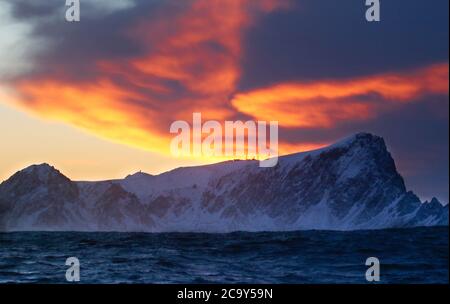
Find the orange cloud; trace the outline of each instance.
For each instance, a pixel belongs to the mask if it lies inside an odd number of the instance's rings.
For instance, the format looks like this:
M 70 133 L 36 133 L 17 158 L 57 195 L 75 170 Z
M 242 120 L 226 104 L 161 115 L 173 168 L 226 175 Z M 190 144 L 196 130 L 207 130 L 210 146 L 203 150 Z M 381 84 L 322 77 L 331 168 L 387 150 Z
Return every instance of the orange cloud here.
M 124 58 L 112 60 L 99 60 L 91 72 L 98 77 L 86 82 L 79 81 L 71 82 L 64 78 L 48 75 L 38 78 L 20 80 L 15 85 L 21 97 L 18 103 L 28 111 L 32 111 L 48 119 L 65 122 L 111 140 L 155 151 L 167 153 L 169 148 L 169 127 L 171 122 L 181 119 L 191 121 L 193 112 L 201 112 L 204 119 L 224 120 L 233 116 L 235 112 L 229 104 L 229 98 L 235 91 L 237 82 L 241 72 L 239 68 L 242 50 L 241 45 L 244 31 L 262 14 L 286 6 L 287 1 L 271 0 L 250 1 L 242 0 L 196 0 L 182 3 L 176 2 L 168 4 L 169 13 L 163 12 L 156 18 L 145 18 L 137 22 L 124 33 L 133 38 L 144 49 L 144 54 L 133 58 Z
M 344 80 L 334 80 L 311 82 L 295 82 L 278 84 L 273 86 L 245 93 L 237 94 L 232 100 L 233 106 L 240 112 L 245 113 L 260 120 L 278 120 L 280 125 L 286 127 L 306 128 L 313 127 L 330 127 L 344 121 L 364 120 L 372 117 L 383 109 L 384 102 L 371 102 L 360 96 L 374 94 L 390 105 L 397 103 L 410 102 L 415 99 L 426 94 L 447 94 L 449 89 L 448 83 L 449 71 L 448 62 L 410 71 L 399 73 L 389 73 L 366 77 Z
M 168 144 L 167 139 L 156 132 L 150 132 L 143 123 L 147 117 L 158 115 L 149 109 L 130 103 L 125 103 L 126 100 L 143 98 L 138 94 L 121 88 L 106 80 L 101 80 L 94 84 L 77 84 L 63 83 L 53 80 L 48 80 L 37 82 L 24 82 L 17 85 L 23 97 L 21 104 L 26 111 L 34 111 L 47 118 L 68 123 L 89 131 L 100 136 L 119 142 L 123 142 L 138 147 L 155 147 Z
M 240 61 L 242 54 L 242 41 L 245 30 L 254 23 L 259 15 L 281 8 L 287 7 L 288 1 L 265 0 L 259 1 L 234 0 L 230 1 L 212 0 L 199 0 L 187 3 L 187 9 L 177 13 L 171 18 L 151 20 L 146 19 L 138 22 L 127 34 L 137 39 L 149 51 L 146 55 L 135 58 L 122 65 L 118 73 L 128 81 L 136 85 L 146 88 L 152 93 L 159 93 L 164 94 L 164 99 L 171 102 L 158 101 L 162 112 L 171 112 L 170 122 L 176 119 L 190 119 L 193 112 L 202 112 L 204 119 L 217 119 L 221 120 L 232 117 L 235 111 L 229 108 L 229 98 L 236 90 L 236 85 L 241 73 L 240 68 Z M 177 84 L 177 91 L 173 90 L 170 84 Z M 172 108 L 171 103 L 177 103 Z
M 391 103 L 406 102 L 424 94 L 448 93 L 448 64 L 440 64 L 409 72 L 384 74 L 345 80 L 336 80 L 302 83 L 297 82 L 283 83 L 249 92 L 237 94 L 237 84 L 241 75 L 242 43 L 246 30 L 257 21 L 258 17 L 274 10 L 288 7 L 289 1 L 271 0 L 250 1 L 246 0 L 197 0 L 186 2 L 169 2 L 177 7 L 161 8 L 171 10 L 169 14 L 162 12 L 155 17 L 139 20 L 124 32 L 141 46 L 143 54 L 131 58 L 107 59 L 99 60 L 92 68 L 89 81 L 70 82 L 66 78 L 50 75 L 20 80 L 14 84 L 19 95 L 18 104 L 27 111 L 32 111 L 46 118 L 67 123 L 107 139 L 136 147 L 167 154 L 171 137 L 169 130 L 170 123 L 177 120 L 191 121 L 193 112 L 201 112 L 203 121 L 212 119 L 222 121 L 246 114 L 259 120 L 278 120 L 281 126 L 294 128 L 329 127 L 346 120 L 360 120 L 372 117 L 383 108 L 382 103 L 368 102 L 359 96 L 374 94 Z M 280 151 L 284 153 L 315 148 L 322 145 L 313 143 L 280 143 Z

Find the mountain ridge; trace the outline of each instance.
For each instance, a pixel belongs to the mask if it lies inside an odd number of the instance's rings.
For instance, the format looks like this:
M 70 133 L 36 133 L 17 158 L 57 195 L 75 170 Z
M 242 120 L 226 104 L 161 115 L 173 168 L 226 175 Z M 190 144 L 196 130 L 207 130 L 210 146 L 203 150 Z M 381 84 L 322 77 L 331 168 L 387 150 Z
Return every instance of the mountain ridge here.
M 311 229 L 346 230 L 420 226 L 448 225 L 448 205 L 444 206 L 436 199 L 422 203 L 414 193 L 407 190 L 403 179 L 396 169 L 395 163 L 387 149 L 383 138 L 367 133 L 358 133 L 321 149 L 281 156 L 275 168 L 260 168 L 257 161 L 227 161 L 210 165 L 179 168 L 156 175 L 139 172 L 122 179 L 94 182 L 72 181 L 49 164 L 34 165 L 19 171 L 0 184 L 0 230 L 10 231 L 25 230 L 135 231 L 161 232 L 170 231 L 191 232 L 276 231 Z

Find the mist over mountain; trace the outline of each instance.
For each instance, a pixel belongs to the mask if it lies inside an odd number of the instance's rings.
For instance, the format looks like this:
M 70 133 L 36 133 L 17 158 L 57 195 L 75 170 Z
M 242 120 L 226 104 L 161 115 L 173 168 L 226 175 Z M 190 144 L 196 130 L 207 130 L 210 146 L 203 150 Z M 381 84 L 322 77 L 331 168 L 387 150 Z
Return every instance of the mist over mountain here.
M 73 230 L 80 231 L 215 232 L 246 231 L 280 231 L 314 229 L 341 230 L 372 229 L 399 227 L 448 225 L 448 205 L 444 206 L 436 199 L 423 203 L 413 192 L 408 191 L 382 138 L 371 134 L 359 133 L 323 149 L 280 157 L 278 165 L 272 168 L 260 168 L 258 161 L 229 161 L 211 165 L 179 168 L 159 175 L 136 173 L 123 179 L 97 182 L 82 182 L 72 181 L 50 165 L 34 165 L 18 172 L 0 185 L 0 231 L 40 230 L 61 231 Z

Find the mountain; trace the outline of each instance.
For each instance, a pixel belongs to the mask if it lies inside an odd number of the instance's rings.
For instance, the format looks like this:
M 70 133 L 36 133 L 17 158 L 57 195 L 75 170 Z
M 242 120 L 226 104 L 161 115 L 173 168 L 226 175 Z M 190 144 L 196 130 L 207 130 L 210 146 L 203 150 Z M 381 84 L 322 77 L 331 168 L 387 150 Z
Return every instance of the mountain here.
M 179 168 L 159 175 L 151 175 L 140 172 L 123 179 L 97 182 L 78 182 L 70 180 L 54 168 L 46 164 L 31 166 L 18 172 L 0 185 L 0 230 L 6 231 L 29 230 L 124 231 L 143 231 L 156 232 L 177 231 L 188 232 L 275 231 L 313 229 L 346 230 L 420 226 L 448 225 L 448 205 L 444 206 L 436 199 L 424 203 L 412 192 L 408 191 L 382 138 L 371 134 L 359 133 L 323 149 L 280 157 L 276 167 L 262 169 L 257 161 L 229 161 L 211 165 Z

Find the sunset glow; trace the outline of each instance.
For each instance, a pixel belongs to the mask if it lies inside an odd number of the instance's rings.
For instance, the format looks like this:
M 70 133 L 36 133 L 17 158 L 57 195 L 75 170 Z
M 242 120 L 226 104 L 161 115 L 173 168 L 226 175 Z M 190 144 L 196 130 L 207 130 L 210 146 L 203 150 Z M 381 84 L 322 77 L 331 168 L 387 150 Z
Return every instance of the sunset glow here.
M 324 4 L 303 0 L 273 0 L 251 1 L 242 0 L 128 1 L 126 5 L 111 6 L 102 11 L 92 3 L 83 7 L 87 12 L 79 24 L 61 23 L 58 17 L 59 12 L 43 2 L 42 16 L 35 15 L 37 6 L 0 0 L 1 15 L 12 26 L 0 28 L 1 45 L 0 59 L 4 62 L 21 62 L 20 66 L 0 63 L 0 116 L 4 128 L 8 127 L 8 139 L 3 140 L 4 157 L 0 160 L 0 177 L 5 178 L 13 171 L 31 161 L 41 161 L 45 158 L 22 156 L 4 141 L 20 137 L 22 127 L 9 121 L 4 113 L 16 113 L 20 120 L 47 135 L 43 141 L 64 142 L 72 131 L 80 135 L 80 142 L 95 141 L 103 147 L 108 146 L 111 155 L 142 153 L 152 159 L 141 167 L 127 159 L 109 163 L 115 170 L 82 168 L 82 164 L 95 162 L 92 157 L 81 156 L 70 148 L 59 159 L 67 173 L 83 179 L 115 178 L 130 170 L 142 169 L 153 173 L 179 166 L 220 161 L 231 157 L 192 156 L 175 159 L 170 152 L 170 124 L 177 120 L 191 121 L 193 113 L 201 113 L 204 120 L 224 121 L 278 121 L 280 129 L 279 150 L 281 155 L 319 148 L 357 131 L 371 131 L 395 138 L 395 152 L 407 156 L 414 144 L 414 136 L 403 136 L 408 128 L 416 128 L 415 134 L 430 141 L 428 149 L 448 149 L 441 141 L 445 134 L 433 135 L 438 126 L 448 125 L 449 62 L 447 53 L 436 50 L 446 49 L 439 17 L 421 30 L 425 34 L 413 40 L 403 22 L 374 27 L 365 21 L 364 14 L 350 10 L 341 13 L 353 27 L 344 26 L 338 14 L 324 15 L 330 8 Z M 430 163 L 431 155 L 414 154 L 414 159 L 405 156 L 399 166 L 419 178 L 420 162 Z M 47 130 L 48 124 L 70 130 L 54 134 Z M 376 52 L 382 53 L 383 61 L 373 59 Z M 32 151 L 36 146 L 30 142 L 25 150 Z M 407 50 L 401 42 L 403 38 L 409 42 Z M 328 25 L 324 24 L 322 16 L 326 16 Z M 14 46 L 22 45 L 20 52 Z M 245 154 L 233 158 L 246 158 Z

